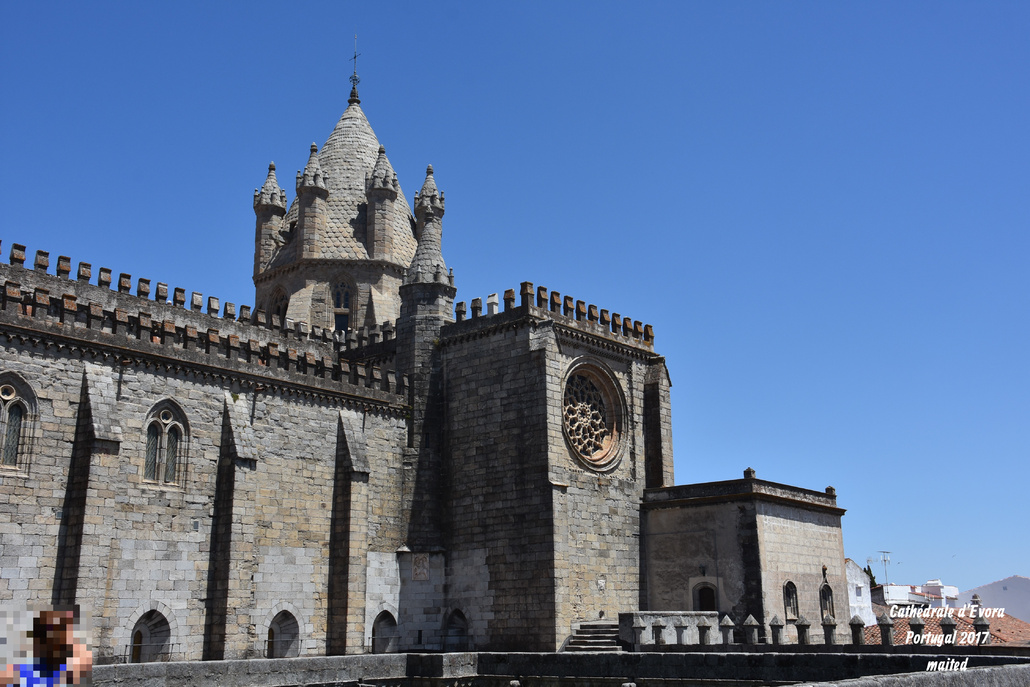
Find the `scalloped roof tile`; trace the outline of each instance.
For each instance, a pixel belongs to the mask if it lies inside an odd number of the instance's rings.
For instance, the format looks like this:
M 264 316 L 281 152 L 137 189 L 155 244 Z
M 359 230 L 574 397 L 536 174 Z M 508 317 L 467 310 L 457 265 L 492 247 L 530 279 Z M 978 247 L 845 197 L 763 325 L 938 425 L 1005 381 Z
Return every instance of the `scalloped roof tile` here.
M 377 160 L 380 144 L 359 104 L 354 102 L 348 106 L 318 154 L 319 162 L 329 191 L 327 235 L 320 238 L 320 257 L 327 259 L 369 259 L 365 244 L 365 226 L 366 180 L 372 173 Z M 405 267 L 409 266 L 417 247 L 417 241 L 412 231 L 411 211 L 403 192 L 398 188 L 398 197 L 393 204 L 393 213 L 389 223 L 395 228 L 393 262 Z M 295 198 L 287 214 L 286 226 L 297 219 L 298 211 Z M 276 264 L 292 258 L 292 251 L 284 249 L 276 259 Z

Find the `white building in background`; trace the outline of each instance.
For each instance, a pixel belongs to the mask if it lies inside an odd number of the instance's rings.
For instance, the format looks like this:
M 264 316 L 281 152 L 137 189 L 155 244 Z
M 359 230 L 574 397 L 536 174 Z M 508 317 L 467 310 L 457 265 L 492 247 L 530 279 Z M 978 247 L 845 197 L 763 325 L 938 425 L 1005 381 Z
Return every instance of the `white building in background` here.
M 931 606 L 936 607 L 955 607 L 958 603 L 959 590 L 955 585 L 944 585 L 939 578 L 928 581 L 922 585 L 922 592 L 939 601 L 939 603 L 932 603 Z
M 875 587 L 873 591 L 873 602 L 881 605 L 916 606 L 931 608 L 958 606 L 958 588 L 951 585 L 945 585 L 938 579 L 928 581 L 922 585 L 910 585 L 888 584 Z
M 855 562 L 848 557 L 845 561 L 846 578 L 848 590 L 849 612 L 849 618 L 856 616 L 860 617 L 867 626 L 876 624 L 876 618 L 872 606 L 872 589 L 870 576 Z

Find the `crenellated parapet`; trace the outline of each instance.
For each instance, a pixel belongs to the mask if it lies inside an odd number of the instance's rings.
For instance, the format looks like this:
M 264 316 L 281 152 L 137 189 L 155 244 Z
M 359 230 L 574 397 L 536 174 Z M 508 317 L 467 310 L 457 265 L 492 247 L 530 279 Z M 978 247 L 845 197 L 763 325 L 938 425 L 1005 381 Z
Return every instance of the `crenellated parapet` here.
M 128 359 L 160 358 L 172 363 L 222 369 L 227 374 L 258 375 L 350 394 L 368 395 L 370 400 L 400 405 L 407 396 L 407 379 L 390 367 L 341 357 L 336 351 L 348 347 L 343 334 L 280 317 L 212 297 L 159 283 L 122 273 L 115 278 L 109 267 L 94 268 L 81 261 L 73 274 L 69 256 L 58 256 L 54 275 L 49 272 L 51 261 L 48 251 L 37 251 L 31 267 L 27 266 L 25 246 L 12 244 L 9 265 L 0 265 L 0 326 L 11 337 L 15 332 L 73 346 L 108 348 Z
M 350 329 L 336 344 L 339 358 L 353 363 L 362 363 L 376 366 L 386 369 L 396 369 L 396 359 L 398 342 L 396 337 L 397 327 L 396 322 L 386 321 L 380 325 Z
M 447 327 L 444 333 L 447 337 L 462 336 L 497 325 L 503 325 L 514 319 L 529 317 L 549 321 L 571 333 L 590 337 L 607 343 L 654 351 L 654 333 L 651 325 L 577 299 L 529 282 L 522 282 L 517 298 L 514 289 L 505 290 L 503 300 L 495 293 L 488 296 L 485 302 L 480 298 L 473 299 L 467 304 L 463 301 L 455 304 L 455 323 Z

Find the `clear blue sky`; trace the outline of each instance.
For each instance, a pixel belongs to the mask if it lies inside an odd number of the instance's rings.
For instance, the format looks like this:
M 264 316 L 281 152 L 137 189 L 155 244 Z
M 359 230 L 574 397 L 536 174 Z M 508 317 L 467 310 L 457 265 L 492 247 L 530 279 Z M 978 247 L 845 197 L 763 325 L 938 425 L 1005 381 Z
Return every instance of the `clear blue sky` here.
M 252 303 L 253 194 L 272 159 L 289 194 L 312 141 L 322 144 L 346 105 L 353 33 L 359 34 L 361 103 L 410 197 L 419 189 L 427 162 L 448 199 L 443 248 L 463 301 L 531 281 L 652 324 L 671 373 L 677 482 L 732 479 L 751 465 L 761 478 L 813 488 L 836 486 L 844 517 L 845 553 L 862 564 L 882 548 L 893 552 L 890 580 L 918 584 L 934 576 L 965 589 L 1013 574 L 1030 575 L 1027 505 L 1030 469 L 1030 4 L 1020 2 L 414 3 L 52 3 L 0 0 L 0 187 L 6 200 L 0 231 L 5 259 L 12 241 L 242 304 Z

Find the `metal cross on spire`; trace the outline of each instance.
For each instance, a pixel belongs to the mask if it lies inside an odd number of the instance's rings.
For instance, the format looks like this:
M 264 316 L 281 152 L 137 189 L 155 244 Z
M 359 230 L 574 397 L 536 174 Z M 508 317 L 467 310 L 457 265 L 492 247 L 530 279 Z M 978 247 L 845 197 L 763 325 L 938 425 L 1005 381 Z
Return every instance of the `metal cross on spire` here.
M 354 56 L 351 58 L 354 63 L 354 67 L 353 72 L 349 79 L 352 85 L 352 88 L 348 102 L 350 104 L 360 103 L 357 90 L 357 86 L 360 81 L 360 79 L 357 74 L 356 66 L 359 55 L 357 51 L 357 36 L 355 33 L 354 40 Z
M 354 56 L 351 58 L 354 63 L 354 68 L 352 76 L 350 77 L 350 81 L 355 88 L 360 81 L 360 80 L 357 74 L 356 65 L 359 54 L 357 51 L 357 36 L 355 33 L 354 40 Z

